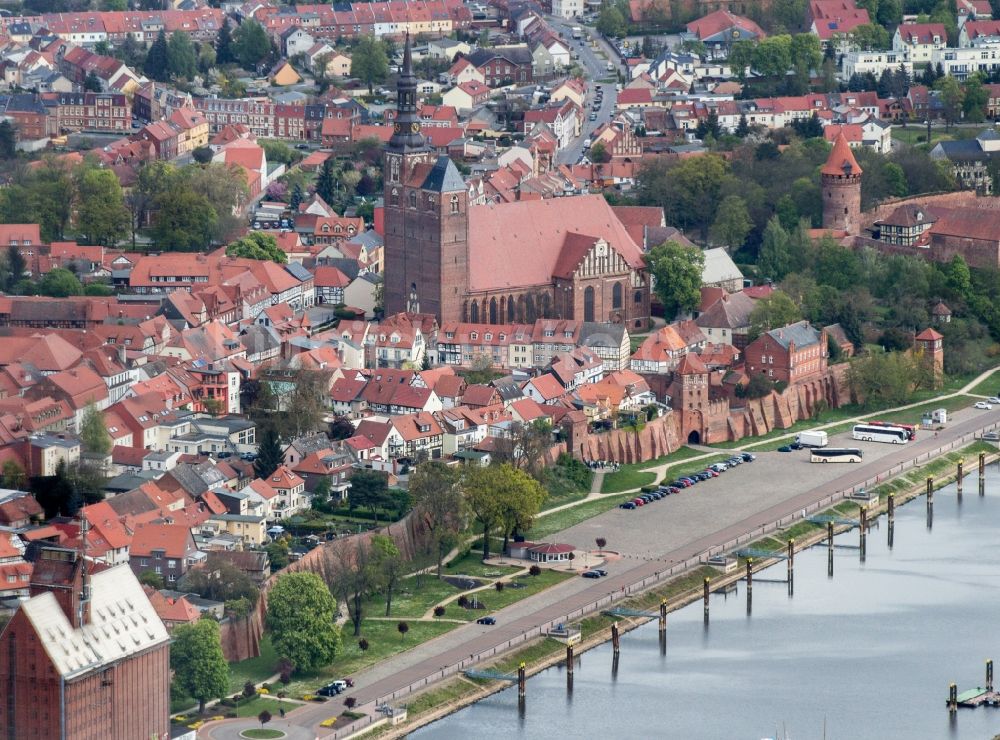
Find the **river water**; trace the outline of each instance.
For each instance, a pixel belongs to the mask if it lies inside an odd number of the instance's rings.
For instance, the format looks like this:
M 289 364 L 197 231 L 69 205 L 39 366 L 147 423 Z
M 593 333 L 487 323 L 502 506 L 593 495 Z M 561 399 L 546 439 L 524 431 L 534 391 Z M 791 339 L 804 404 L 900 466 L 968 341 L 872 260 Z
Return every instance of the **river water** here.
M 752 616 L 747 615 L 745 584 L 740 582 L 737 593 L 712 595 L 710 625 L 705 629 L 701 601 L 668 615 L 666 650 L 662 654 L 655 621 L 622 637 L 620 658 L 615 672 L 610 643 L 580 655 L 570 695 L 563 666 L 553 667 L 529 679 L 524 713 L 519 711 L 516 688 L 507 689 L 413 733 L 410 737 L 451 739 L 570 738 L 848 739 L 991 738 L 1000 731 L 1000 708 L 960 709 L 952 722 L 945 706 L 949 682 L 956 682 L 960 692 L 984 684 L 986 658 L 994 658 L 1000 673 L 1000 476 L 992 467 L 987 476 L 985 497 L 978 496 L 977 478 L 969 476 L 960 502 L 954 484 L 935 493 L 932 528 L 928 530 L 924 497 L 897 508 L 892 551 L 887 546 L 888 527 L 884 517 L 870 530 L 864 564 L 857 549 L 834 548 L 834 577 L 829 579 L 826 545 L 796 554 L 794 596 L 788 597 L 786 584 L 754 581 Z M 837 545 L 858 545 L 857 529 L 836 537 Z M 784 563 L 759 574 L 758 578 L 784 578 Z

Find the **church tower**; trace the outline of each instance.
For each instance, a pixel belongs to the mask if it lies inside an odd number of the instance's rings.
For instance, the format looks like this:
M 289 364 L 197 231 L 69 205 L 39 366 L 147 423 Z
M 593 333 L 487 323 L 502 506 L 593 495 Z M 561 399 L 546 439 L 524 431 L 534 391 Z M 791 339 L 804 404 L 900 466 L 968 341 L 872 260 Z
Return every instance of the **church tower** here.
M 386 315 L 406 311 L 434 314 L 440 322 L 463 320 L 463 307 L 468 287 L 468 193 L 465 183 L 453 162 L 446 156 L 436 157 L 422 134 L 417 107 L 416 78 L 413 73 L 410 41 L 407 35 L 402 67 L 397 86 L 397 115 L 393 134 L 384 151 L 384 198 L 385 248 L 384 302 Z
M 822 228 L 830 230 L 842 230 L 851 235 L 859 235 L 861 227 L 861 180 L 862 170 L 855 159 L 842 130 L 837 137 L 829 157 L 821 171 L 823 210 Z

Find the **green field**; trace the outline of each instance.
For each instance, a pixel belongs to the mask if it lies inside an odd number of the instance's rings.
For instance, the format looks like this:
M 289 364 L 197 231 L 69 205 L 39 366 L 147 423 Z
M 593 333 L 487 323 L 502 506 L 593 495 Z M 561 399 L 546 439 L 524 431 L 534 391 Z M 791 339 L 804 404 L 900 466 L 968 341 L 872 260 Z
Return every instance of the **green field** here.
M 685 446 L 668 455 L 645 462 L 630 464 L 622 464 L 618 471 L 605 474 L 602 484 L 602 493 L 614 493 L 637 489 L 645 485 L 653 485 L 656 481 L 656 474 L 649 472 L 649 469 L 667 463 L 673 463 L 681 461 L 703 454 L 704 452 Z

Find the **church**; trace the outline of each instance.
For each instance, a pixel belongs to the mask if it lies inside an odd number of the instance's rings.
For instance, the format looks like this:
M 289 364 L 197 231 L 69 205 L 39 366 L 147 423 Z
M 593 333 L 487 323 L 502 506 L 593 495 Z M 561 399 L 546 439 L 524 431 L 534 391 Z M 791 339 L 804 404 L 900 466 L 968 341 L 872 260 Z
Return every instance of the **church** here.
M 434 314 L 440 322 L 465 322 L 491 324 L 530 323 L 540 318 L 619 323 L 631 329 L 645 329 L 650 316 L 650 280 L 641 245 L 636 243 L 601 194 L 471 206 L 469 188 L 451 159 L 434 154 L 422 134 L 417 102 L 417 81 L 414 75 L 408 38 L 397 88 L 397 115 L 392 136 L 384 150 L 384 302 L 387 315 L 404 311 Z

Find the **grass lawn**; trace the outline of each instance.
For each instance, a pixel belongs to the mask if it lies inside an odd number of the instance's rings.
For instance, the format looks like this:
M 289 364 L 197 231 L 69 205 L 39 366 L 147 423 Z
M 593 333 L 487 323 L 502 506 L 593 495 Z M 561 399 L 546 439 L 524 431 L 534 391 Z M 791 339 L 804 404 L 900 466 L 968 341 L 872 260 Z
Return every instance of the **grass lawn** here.
M 674 479 L 704 470 L 710 465 L 718 462 L 722 462 L 728 459 L 732 456 L 725 453 L 708 457 L 704 459 L 689 463 L 669 466 L 663 479 L 668 483 Z
M 892 135 L 894 139 L 912 145 L 925 145 L 926 139 L 926 126 L 919 123 L 911 123 L 906 129 L 901 126 L 893 126 Z M 973 127 L 953 128 L 948 131 L 939 127 L 931 127 L 931 142 L 936 143 L 943 140 L 947 141 L 974 138 L 980 133 L 982 127 Z
M 1000 392 L 1000 377 L 997 376 L 1000 369 L 993 371 L 993 373 L 971 389 L 970 393 L 980 395 L 989 396 L 993 396 Z
M 463 678 L 457 678 L 440 685 L 428 691 L 422 693 L 406 705 L 408 717 L 411 719 L 478 690 L 477 685 Z
M 572 573 L 558 572 L 543 568 L 539 576 L 523 575 L 511 580 L 517 583 L 523 584 L 523 588 L 516 588 L 505 587 L 503 591 L 498 592 L 494 589 L 480 591 L 475 594 L 479 601 L 486 607 L 485 611 L 462 610 L 456 607 L 448 610 L 447 616 L 454 618 L 463 618 L 461 612 L 468 611 L 468 619 L 476 618 L 490 612 L 499 610 L 514 603 L 537 593 L 570 578 L 575 577 Z
M 403 579 L 393 596 L 390 616 L 404 618 L 420 618 L 436 604 L 445 599 L 462 593 L 462 589 L 457 588 L 445 581 L 437 579 L 433 574 L 423 574 L 419 579 L 419 588 L 417 578 L 413 576 Z M 385 598 L 380 596 L 366 601 L 365 613 L 380 617 L 385 615 Z
M 327 666 L 314 671 L 296 673 L 288 686 L 281 688 L 292 698 L 311 693 L 332 679 L 348 676 L 392 656 L 454 629 L 458 624 L 450 622 L 409 622 L 409 631 L 404 638 L 397 632 L 397 620 L 365 620 L 362 624 L 361 634 L 369 643 L 368 651 L 361 651 L 358 645 L 359 637 L 355 637 L 350 623 L 344 625 L 342 633 L 343 644 L 340 656 Z
M 267 710 L 275 717 L 280 717 L 280 708 L 284 707 L 287 712 L 299 706 L 298 704 L 282 702 L 278 700 L 258 695 L 253 698 L 239 701 L 239 706 L 235 709 L 237 717 L 256 717 L 262 711 Z M 223 709 L 220 707 L 214 707 L 210 709 Z
M 617 496 L 605 496 L 537 519 L 533 528 L 525 534 L 526 539 L 533 541 L 542 541 L 554 534 L 611 509 L 623 502 L 624 498 Z M 614 542 L 608 545 L 613 548 Z
M 235 663 L 230 663 L 230 679 L 228 693 L 231 695 L 242 690 L 248 680 L 256 684 L 265 681 L 276 673 L 278 658 L 271 643 L 269 635 L 265 633 L 260 642 L 260 656 Z
M 273 740 L 287 736 L 283 731 L 266 728 L 252 728 L 241 732 L 239 736 L 253 740 Z
M 474 547 L 470 552 L 450 562 L 445 571 L 446 575 L 451 574 L 456 575 L 460 574 L 478 578 L 496 577 L 516 572 L 520 567 L 491 565 L 482 563 L 481 558 L 482 553 L 481 549 L 482 541 L 480 537 L 478 548 Z M 491 552 L 494 556 L 499 553 L 500 542 L 494 543 L 491 539 Z
M 701 451 L 685 446 L 668 455 L 645 462 L 621 465 L 617 472 L 607 473 L 604 477 L 602 484 L 602 493 L 615 493 L 638 488 L 645 485 L 653 485 L 656 481 L 656 474 L 649 472 L 649 468 L 680 461 L 703 454 Z

